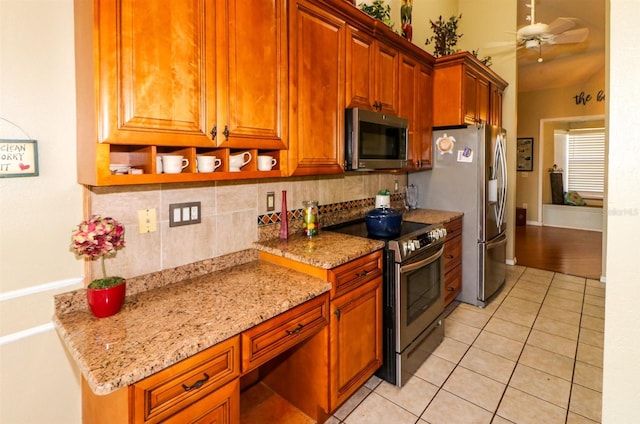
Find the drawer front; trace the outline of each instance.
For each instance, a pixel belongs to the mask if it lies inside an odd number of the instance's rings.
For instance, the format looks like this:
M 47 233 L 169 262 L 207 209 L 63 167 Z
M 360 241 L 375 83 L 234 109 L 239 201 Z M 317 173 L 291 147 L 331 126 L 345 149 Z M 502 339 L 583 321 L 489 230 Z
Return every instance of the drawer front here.
M 324 294 L 275 317 L 242 333 L 242 372 L 245 373 L 263 364 L 311 336 L 328 324 L 328 294 Z
M 462 218 L 458 218 L 445 224 L 444 225 L 447 231 L 447 240 L 448 240 L 461 235 L 462 233 Z
M 153 423 L 161 422 L 227 383 L 240 375 L 240 337 L 237 336 L 227 340 L 153 375 L 131 386 L 134 398 L 133 405 L 133 414 L 136 422 Z
M 462 248 L 461 237 L 457 237 L 449 240 L 445 243 L 443 255 L 444 272 L 446 273 L 454 267 L 460 264 L 462 260 Z
M 382 275 L 382 251 L 377 251 L 342 265 L 331 270 L 329 277 L 333 285 L 331 292 L 332 299 L 340 296 L 357 287 Z
M 445 274 L 445 306 L 452 302 L 458 295 L 461 291 L 462 283 L 462 265 L 458 265 L 450 271 Z

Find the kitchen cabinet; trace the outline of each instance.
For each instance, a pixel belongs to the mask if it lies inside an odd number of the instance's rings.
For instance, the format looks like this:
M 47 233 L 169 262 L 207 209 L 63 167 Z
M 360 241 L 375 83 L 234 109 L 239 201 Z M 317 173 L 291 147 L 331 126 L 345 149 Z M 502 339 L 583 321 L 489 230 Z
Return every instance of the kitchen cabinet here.
M 502 125 L 502 94 L 507 86 L 507 82 L 467 51 L 437 58 L 434 71 L 433 114 L 433 125 L 437 127 L 442 126 L 452 126 L 485 122 L 492 125 Z
M 190 423 L 201 422 L 206 416 L 207 422 L 238 423 L 240 394 L 238 380 L 240 373 L 240 336 L 235 336 L 144 379 L 139 382 L 105 396 L 94 395 L 83 378 L 83 422 L 99 424 L 134 423 L 153 424 L 163 422 Z
M 290 175 L 312 175 L 344 173 L 343 143 L 345 96 L 344 92 L 345 74 L 345 37 L 346 25 L 344 19 L 320 7 L 314 2 L 306 0 L 290 1 L 289 12 L 290 91 L 290 128 L 292 141 L 288 151 L 288 167 Z
M 376 40 L 373 36 L 348 25 L 347 30 L 346 61 L 346 80 L 345 84 L 347 108 L 360 107 L 375 111 L 393 114 L 398 114 L 399 50 Z
M 266 252 L 260 251 L 260 259 L 284 265 L 331 282 L 329 310 L 330 314 L 328 346 L 317 347 L 313 353 L 306 351 L 288 359 L 292 362 L 307 363 L 319 349 L 328 353 L 324 375 L 315 371 L 313 375 L 313 388 L 317 393 L 316 405 L 321 405 L 328 394 L 327 412 L 332 413 L 365 383 L 382 364 L 382 251 L 377 251 L 363 256 L 331 269 L 319 268 Z M 288 369 L 299 369 L 288 364 Z M 296 375 L 296 373 L 289 372 L 288 376 Z
M 444 224 L 447 231 L 447 236 L 444 247 L 443 258 L 445 286 L 445 306 L 452 302 L 458 295 L 461 291 L 462 287 L 462 219 L 461 217 Z
M 433 68 L 406 54 L 401 54 L 400 60 L 399 91 L 400 95 L 399 104 L 399 115 L 409 119 L 409 123 L 410 169 L 415 170 L 431 169 L 432 165 L 431 157 L 432 153 L 432 118 Z
M 253 1 L 250 8 L 235 0 L 183 0 L 167 3 L 156 1 L 154 5 L 147 2 L 96 0 L 75 2 L 76 57 L 78 128 L 78 181 L 90 185 L 107 185 L 197 181 L 283 175 L 284 168 L 258 174 L 255 164 L 238 173 L 229 173 L 228 156 L 236 150 L 254 149 L 278 156 L 288 145 L 288 75 L 285 1 Z M 156 157 L 164 154 L 180 154 L 191 162 L 180 174 L 157 174 Z M 196 172 L 196 154 L 215 155 L 222 160 L 222 167 L 215 173 L 200 174 Z M 111 175 L 109 163 L 129 165 L 143 174 Z M 266 45 L 270 48 L 256 49 L 255 45 Z

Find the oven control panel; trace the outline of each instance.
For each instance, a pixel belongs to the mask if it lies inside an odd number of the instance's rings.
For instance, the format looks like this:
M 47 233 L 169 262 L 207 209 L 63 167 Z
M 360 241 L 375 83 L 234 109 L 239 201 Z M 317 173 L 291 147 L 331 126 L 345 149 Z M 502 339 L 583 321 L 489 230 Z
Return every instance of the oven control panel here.
M 443 243 L 447 233 L 445 227 L 432 227 L 425 232 L 411 236 L 398 242 L 398 246 L 401 250 L 400 254 L 403 258 L 409 256 L 413 253 L 426 248 L 436 243 Z

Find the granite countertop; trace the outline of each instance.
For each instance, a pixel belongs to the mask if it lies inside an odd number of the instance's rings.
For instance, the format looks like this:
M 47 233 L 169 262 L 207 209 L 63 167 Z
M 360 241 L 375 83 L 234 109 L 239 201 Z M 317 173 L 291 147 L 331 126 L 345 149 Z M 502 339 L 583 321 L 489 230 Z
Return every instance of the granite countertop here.
M 407 221 L 427 223 L 429 224 L 440 223 L 444 224 L 458 218 L 463 216 L 462 212 L 447 211 L 424 209 L 407 210 L 403 215 L 403 220 Z
M 64 313 L 58 310 L 53 320 L 58 332 L 91 388 L 97 395 L 105 395 L 136 382 L 176 363 L 330 290 L 331 286 L 329 282 L 277 265 L 256 260 L 246 263 L 128 296 L 121 311 L 112 317 L 95 319 L 87 308 Z
M 311 238 L 298 234 L 292 235 L 287 240 L 275 239 L 253 243 L 256 249 L 262 251 L 320 268 L 330 269 L 380 249 L 384 248 L 384 241 L 375 240 L 321 230 L 318 235 Z

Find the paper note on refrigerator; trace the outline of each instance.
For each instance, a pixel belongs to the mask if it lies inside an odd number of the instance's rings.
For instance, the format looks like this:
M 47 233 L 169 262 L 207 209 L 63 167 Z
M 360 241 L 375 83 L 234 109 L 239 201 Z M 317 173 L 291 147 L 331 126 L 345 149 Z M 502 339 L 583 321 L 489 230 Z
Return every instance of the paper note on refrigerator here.
M 488 181 L 488 192 L 487 194 L 489 203 L 490 202 L 497 202 L 498 196 L 498 188 L 497 179 L 493 179 Z
M 472 163 L 473 161 L 473 151 L 469 147 L 465 147 L 464 150 L 459 150 L 457 153 L 457 161 L 460 162 Z

